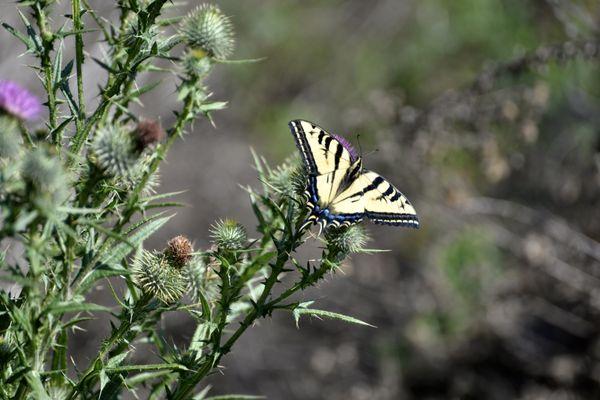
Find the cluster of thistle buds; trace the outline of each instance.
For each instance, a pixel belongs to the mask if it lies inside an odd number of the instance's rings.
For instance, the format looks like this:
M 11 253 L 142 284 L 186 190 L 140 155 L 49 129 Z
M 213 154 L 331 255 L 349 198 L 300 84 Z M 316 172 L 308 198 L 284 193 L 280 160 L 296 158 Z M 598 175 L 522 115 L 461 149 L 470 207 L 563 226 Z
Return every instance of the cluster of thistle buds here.
M 147 149 L 150 149 L 164 139 L 165 134 L 159 122 L 152 120 L 141 120 L 136 127 L 113 125 L 107 125 L 97 130 L 91 146 L 92 152 L 91 157 L 94 164 L 110 177 L 131 179 L 137 177 L 143 167 Z
M 169 241 L 166 248 L 161 252 L 152 252 L 142 249 L 138 253 L 135 258 L 133 264 L 133 277 L 135 282 L 142 291 L 166 303 L 172 303 L 180 300 L 185 293 L 188 286 L 186 268 L 188 267 L 193 254 L 193 247 L 189 239 L 183 236 L 177 236 Z
M 165 249 L 159 252 L 140 249 L 133 260 L 133 277 L 136 284 L 143 292 L 168 304 L 178 301 L 187 293 L 195 302 L 200 296 L 199 291 L 202 297 L 207 298 L 214 297 L 210 295 L 217 286 L 215 271 L 219 269 L 221 263 L 212 254 L 219 252 L 233 252 L 243 249 L 247 244 L 248 239 L 245 228 L 237 222 L 229 219 L 216 222 L 211 228 L 211 236 L 214 243 L 209 252 L 203 255 L 195 255 L 193 245 L 187 237 L 180 235 L 169 240 Z

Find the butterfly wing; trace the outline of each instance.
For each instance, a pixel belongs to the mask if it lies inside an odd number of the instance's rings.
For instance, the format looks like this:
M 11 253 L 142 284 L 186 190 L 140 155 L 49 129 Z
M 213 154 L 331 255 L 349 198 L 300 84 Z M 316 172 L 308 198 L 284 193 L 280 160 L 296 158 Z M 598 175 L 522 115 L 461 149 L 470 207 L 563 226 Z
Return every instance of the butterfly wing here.
M 331 173 L 338 170 L 347 170 L 352 164 L 352 158 L 350 154 L 339 141 L 320 127 L 310 122 L 303 120 L 293 120 L 289 124 L 291 130 L 301 154 L 309 175 L 322 175 Z
M 415 210 L 406 197 L 385 179 L 378 174 L 367 170 L 363 170 L 356 180 L 347 188 L 332 200 L 330 208 L 333 214 L 347 215 L 351 214 L 356 215 L 362 214 L 370 219 L 375 223 L 402 226 L 407 226 L 417 228 L 419 224 L 418 218 Z
M 375 172 L 364 170 L 359 179 L 363 181 L 365 185 L 363 192 L 365 211 L 365 215 L 374 222 L 378 224 L 383 224 L 419 228 L 419 222 L 417 214 L 414 208 L 406 197 L 396 188 L 392 184 Z

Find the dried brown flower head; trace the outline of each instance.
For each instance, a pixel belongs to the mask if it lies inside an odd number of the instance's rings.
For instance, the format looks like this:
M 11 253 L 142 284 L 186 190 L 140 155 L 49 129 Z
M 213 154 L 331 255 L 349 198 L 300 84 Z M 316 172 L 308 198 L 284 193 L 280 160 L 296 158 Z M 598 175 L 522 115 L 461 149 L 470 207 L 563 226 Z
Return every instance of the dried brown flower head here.
M 141 120 L 138 124 L 135 131 L 134 131 L 139 149 L 140 151 L 163 140 L 165 136 L 165 133 L 161 126 L 159 122 L 155 120 Z
M 190 241 L 184 236 L 180 235 L 173 238 L 167 243 L 167 247 L 164 251 L 164 254 L 175 267 L 180 268 L 184 266 L 191 260 L 193 251 L 193 247 Z

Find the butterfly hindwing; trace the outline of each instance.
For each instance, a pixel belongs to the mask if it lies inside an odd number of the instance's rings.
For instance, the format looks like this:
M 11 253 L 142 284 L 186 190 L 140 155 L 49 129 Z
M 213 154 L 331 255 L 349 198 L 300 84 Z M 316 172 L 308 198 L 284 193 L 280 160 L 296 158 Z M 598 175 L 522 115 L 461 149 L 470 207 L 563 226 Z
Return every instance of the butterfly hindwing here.
M 358 177 L 366 184 L 363 190 L 363 196 L 365 204 L 365 215 L 375 223 L 382 224 L 404 226 L 418 228 L 419 224 L 418 218 L 415 209 L 404 195 L 388 181 L 375 172 L 366 170 Z
M 300 151 L 308 173 L 311 175 L 321 175 L 330 173 L 339 170 L 346 170 L 352 165 L 352 158 L 350 154 L 339 141 L 320 127 L 310 122 L 303 120 L 294 120 L 289 123 L 290 128 L 295 138 L 297 146 Z
M 353 214 L 361 213 L 375 223 L 382 224 L 416 227 L 420 224 L 415 210 L 406 197 L 384 178 L 378 174 L 364 169 L 356 180 L 330 202 L 329 208 L 334 215 Z

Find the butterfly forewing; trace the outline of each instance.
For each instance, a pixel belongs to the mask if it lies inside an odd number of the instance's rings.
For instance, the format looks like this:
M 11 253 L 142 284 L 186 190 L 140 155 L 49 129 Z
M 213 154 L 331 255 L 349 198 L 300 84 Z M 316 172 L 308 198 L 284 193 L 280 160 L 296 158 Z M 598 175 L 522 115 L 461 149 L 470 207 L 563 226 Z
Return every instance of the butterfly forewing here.
M 346 170 L 352 165 L 352 159 L 350 153 L 335 138 L 320 127 L 310 122 L 302 120 L 294 120 L 289 123 L 290 128 L 295 138 L 297 146 L 300 149 L 302 157 L 307 168 L 308 173 L 312 175 L 321 175 L 330 173 L 339 170 Z

